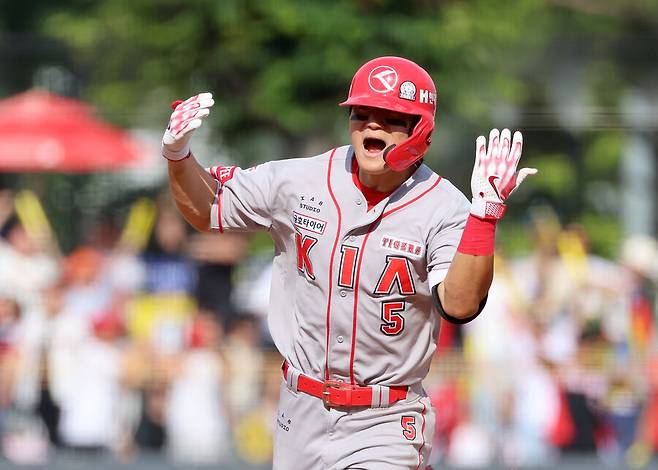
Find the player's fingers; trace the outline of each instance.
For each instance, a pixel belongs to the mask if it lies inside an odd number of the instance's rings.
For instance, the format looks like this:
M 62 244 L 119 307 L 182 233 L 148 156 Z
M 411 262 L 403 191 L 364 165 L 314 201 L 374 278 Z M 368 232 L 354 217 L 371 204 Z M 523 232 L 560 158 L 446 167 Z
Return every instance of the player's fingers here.
M 206 117 L 210 114 L 210 110 L 207 108 L 203 108 L 199 109 L 194 109 L 182 111 L 178 110 L 172 114 L 170 123 L 174 126 L 178 123 L 191 120 L 195 118 L 202 119 Z
M 507 160 L 510 154 L 511 140 L 511 134 L 510 129 L 506 128 L 501 131 L 500 137 L 500 156 L 501 160 Z
M 203 119 L 209 115 L 210 111 L 207 109 L 201 109 L 199 110 L 194 110 L 183 113 L 171 118 L 173 119 L 170 122 L 169 128 L 175 136 L 182 130 L 189 127 L 188 123 L 193 120 L 199 120 Z
M 212 99 L 212 93 L 206 92 L 204 92 L 190 97 L 183 101 L 179 106 L 182 105 L 186 105 L 195 102 L 200 101 L 204 101 L 210 99 Z
M 203 108 L 199 109 L 195 109 L 188 111 L 184 112 L 181 117 L 182 120 L 190 120 L 194 118 L 198 118 L 201 119 L 206 117 L 210 114 L 210 110 L 207 108 Z
M 486 158 L 487 149 L 486 148 L 486 139 L 483 135 L 476 138 L 476 143 L 475 156 L 476 154 L 474 169 L 478 168 Z
M 499 159 L 500 149 L 500 133 L 498 129 L 495 128 L 490 131 L 489 140 L 488 158 L 495 159 Z
M 180 139 L 182 136 L 187 134 L 199 128 L 202 124 L 202 119 L 193 119 L 189 121 L 183 121 L 177 128 L 172 130 L 172 133 L 176 139 Z
M 522 134 L 519 130 L 514 133 L 510 150 L 509 160 L 513 162 L 516 167 L 521 157 L 523 145 L 523 139 Z
M 198 114 L 200 110 L 198 109 L 178 110 L 172 114 L 171 121 L 174 122 L 179 122 L 191 120 L 193 118 Z
M 197 97 L 199 101 L 212 100 L 213 98 L 213 97 L 212 93 L 208 92 L 204 92 L 197 95 Z
M 512 179 L 504 186 L 501 193 L 506 200 L 521 184 L 527 176 L 537 174 L 538 170 L 534 168 L 522 168 L 518 173 L 514 174 Z
M 538 173 L 538 169 L 534 168 L 522 168 L 518 173 L 516 185 L 518 187 L 523 181 L 527 176 L 534 175 Z
M 182 102 L 175 107 L 174 113 L 181 113 L 195 109 L 205 108 L 209 108 L 214 105 L 214 101 L 211 93 L 201 93 L 201 94 L 193 96 Z
M 162 141 L 163 144 L 168 146 L 174 144 L 176 141 L 176 139 L 169 129 L 164 133 L 164 135 Z
M 206 99 L 204 100 L 200 100 L 182 104 L 177 107 L 174 113 L 182 113 L 187 112 L 191 110 L 198 109 L 206 109 L 211 107 L 215 104 L 213 99 Z

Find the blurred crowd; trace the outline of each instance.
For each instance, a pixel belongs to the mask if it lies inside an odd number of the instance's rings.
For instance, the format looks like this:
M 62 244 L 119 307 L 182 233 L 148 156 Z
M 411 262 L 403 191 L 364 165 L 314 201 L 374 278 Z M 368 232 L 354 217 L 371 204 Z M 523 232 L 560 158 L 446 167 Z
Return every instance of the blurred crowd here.
M 280 360 L 265 327 L 269 282 L 269 259 L 253 255 L 249 239 L 238 234 L 195 234 L 180 217 L 168 194 L 135 203 L 122 227 L 103 221 L 70 253 L 62 254 L 43 223 L 35 224 L 17 207 L 14 195 L 6 191 L 0 194 L 0 455 L 14 463 L 43 464 L 58 450 L 107 455 L 126 462 L 143 452 L 160 452 L 173 460 L 193 464 L 217 464 L 237 458 L 246 463 L 263 464 L 271 459 L 273 422 L 280 378 Z M 464 327 L 443 323 L 436 356 L 426 387 L 435 404 L 437 415 L 433 463 L 485 468 L 493 464 L 527 466 L 556 461 L 566 453 L 596 453 L 604 464 L 644 467 L 658 451 L 658 338 L 656 332 L 656 284 L 658 280 L 658 246 L 652 237 L 633 237 L 625 241 L 616 260 L 604 259 L 590 254 L 586 232 L 578 227 L 562 227 L 550 216 L 536 217 L 530 228 L 534 245 L 529 256 L 497 256 L 495 277 L 484 314 Z
M 566 455 L 597 455 L 601 463 L 612 468 L 643 468 L 650 464 L 658 449 L 658 338 L 656 334 L 656 290 L 658 251 L 656 242 L 652 237 L 630 236 L 623 244 L 616 260 L 603 259 L 590 253 L 587 233 L 579 226 L 561 227 L 552 213 L 546 212 L 535 217 L 529 229 L 534 245 L 531 254 L 517 258 L 497 256 L 494 280 L 485 310 L 479 318 L 458 331 L 451 327 L 443 329 L 432 380 L 428 387 L 438 411 L 435 459 L 459 466 L 485 468 L 498 463 L 515 468 L 540 465 L 558 469 L 559 459 Z
M 249 241 L 242 236 L 192 233 L 166 193 L 155 201 L 141 200 L 134 205 L 122 230 L 109 223 L 100 223 L 70 254 L 60 254 L 46 226 L 32 223 L 28 212 L 15 210 L 11 195 L 5 191 L 0 244 L 0 451 L 5 458 L 17 463 L 42 464 L 58 449 L 85 453 L 110 454 L 120 460 L 128 460 L 140 452 L 163 452 L 176 461 L 202 465 L 222 462 L 238 452 L 256 462 L 268 460 L 271 454 L 270 419 L 278 390 L 278 377 L 269 384 L 263 372 L 268 354 L 275 357 L 262 332 L 263 322 L 258 312 L 234 308 L 236 268 L 245 257 Z

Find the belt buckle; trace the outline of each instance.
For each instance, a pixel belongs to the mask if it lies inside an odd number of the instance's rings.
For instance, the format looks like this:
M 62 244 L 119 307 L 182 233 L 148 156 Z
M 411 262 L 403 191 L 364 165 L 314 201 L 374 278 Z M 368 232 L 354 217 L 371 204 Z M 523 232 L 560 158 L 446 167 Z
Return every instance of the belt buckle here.
M 326 408 L 331 408 L 334 406 L 331 402 L 330 397 L 330 389 L 341 389 L 345 386 L 344 382 L 333 380 L 327 380 L 323 382 L 322 395 L 322 401 Z

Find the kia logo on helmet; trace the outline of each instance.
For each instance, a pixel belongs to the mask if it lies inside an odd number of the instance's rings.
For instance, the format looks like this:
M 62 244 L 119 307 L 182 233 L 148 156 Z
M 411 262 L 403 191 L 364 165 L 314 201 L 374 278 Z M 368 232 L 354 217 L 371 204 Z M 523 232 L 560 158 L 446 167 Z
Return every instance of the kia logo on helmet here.
M 369 85 L 372 90 L 378 93 L 386 93 L 393 91 L 398 81 L 398 74 L 391 66 L 378 66 L 371 71 L 368 78 Z

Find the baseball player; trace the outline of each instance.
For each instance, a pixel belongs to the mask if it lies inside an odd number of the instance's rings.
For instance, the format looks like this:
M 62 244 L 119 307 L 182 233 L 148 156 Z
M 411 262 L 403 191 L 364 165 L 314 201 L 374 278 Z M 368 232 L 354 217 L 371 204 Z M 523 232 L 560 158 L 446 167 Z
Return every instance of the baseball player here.
M 437 341 L 441 316 L 449 322 L 467 323 L 482 311 L 493 274 L 495 224 L 505 213 L 505 200 L 534 169 L 516 170 L 522 152 L 522 133 L 492 129 L 488 139 L 477 137 L 472 183 L 472 204 L 449 182 L 421 162 L 431 143 L 437 100 L 435 85 L 427 72 L 415 63 L 400 57 L 380 57 L 367 62 L 354 74 L 347 100 L 339 104 L 348 108 L 351 145 L 339 146 L 317 156 L 268 162 L 248 169 L 220 166 L 203 169 L 190 152 L 190 138 L 214 105 L 210 92 L 194 96 L 176 106 L 163 139 L 162 152 L 168 163 L 170 184 L 179 209 L 190 224 L 201 231 L 269 231 L 275 247 L 268 328 L 284 360 L 275 436 L 274 469 L 426 469 L 433 439 L 434 413 L 421 383 L 428 372 Z

